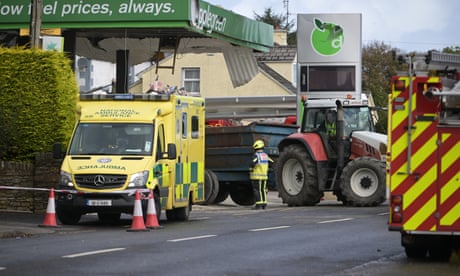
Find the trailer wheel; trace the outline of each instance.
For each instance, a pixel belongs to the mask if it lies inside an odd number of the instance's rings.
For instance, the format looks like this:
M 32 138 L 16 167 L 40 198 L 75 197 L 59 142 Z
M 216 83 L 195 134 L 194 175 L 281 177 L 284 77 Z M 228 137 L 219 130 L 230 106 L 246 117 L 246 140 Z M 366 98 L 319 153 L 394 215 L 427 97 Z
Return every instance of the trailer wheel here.
M 224 182 L 219 182 L 219 190 L 217 195 L 214 201 L 215 205 L 216 204 L 220 203 L 226 200 L 229 194 L 229 184 L 227 184 Z
M 316 167 L 315 163 L 303 147 L 299 145 L 289 145 L 281 152 L 277 160 L 277 164 L 275 170 L 276 183 L 280 197 L 282 198 L 284 203 L 286 203 L 290 206 L 311 206 L 317 204 L 321 198 L 321 194 L 318 187 L 318 183 Z
M 214 172 L 212 171 L 213 170 L 205 169 L 205 200 L 204 204 L 210 204 L 214 203 L 219 191 L 219 184 L 218 179 Z
M 368 206 L 375 206 L 385 202 L 386 188 L 385 166 L 384 162 L 368 157 L 361 157 L 363 158 L 358 158 L 351 161 L 345 166 L 341 175 L 340 186 L 341 191 L 340 192 L 344 205 L 353 206 L 359 206 L 363 207 Z
M 232 183 L 230 187 L 230 196 L 231 198 L 236 204 L 244 206 L 249 206 L 255 204 L 255 199 L 253 190 L 251 184 L 248 182 L 238 182 L 236 183 Z
M 81 218 L 81 214 L 79 213 L 61 210 L 62 209 L 58 208 L 56 210 L 56 214 L 60 222 L 65 225 L 77 225 Z

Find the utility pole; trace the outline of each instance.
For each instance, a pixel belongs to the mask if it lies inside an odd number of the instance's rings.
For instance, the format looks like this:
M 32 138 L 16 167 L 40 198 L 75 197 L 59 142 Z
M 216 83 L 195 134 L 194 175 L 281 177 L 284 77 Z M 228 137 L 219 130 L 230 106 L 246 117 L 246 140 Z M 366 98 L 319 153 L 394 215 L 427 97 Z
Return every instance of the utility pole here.
M 289 0 L 283 0 L 283 5 L 285 9 L 286 7 L 286 28 L 288 28 L 289 24 Z
M 40 47 L 40 35 L 42 16 L 42 0 L 31 0 L 31 9 L 30 30 L 30 38 L 31 48 L 36 48 Z

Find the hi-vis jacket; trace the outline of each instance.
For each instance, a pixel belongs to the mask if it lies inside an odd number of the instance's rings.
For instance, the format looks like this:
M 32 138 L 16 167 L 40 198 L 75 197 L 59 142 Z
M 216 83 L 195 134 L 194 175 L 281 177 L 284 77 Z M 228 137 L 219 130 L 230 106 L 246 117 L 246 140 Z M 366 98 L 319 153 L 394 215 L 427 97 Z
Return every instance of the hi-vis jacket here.
M 325 122 L 325 126 L 327 135 L 330 136 L 335 136 L 336 134 L 335 122 L 330 123 L 326 121 Z
M 252 160 L 253 165 L 250 172 L 250 179 L 253 180 L 267 180 L 268 178 L 269 163 L 274 161 L 264 152 L 262 151 L 258 151 L 254 153 L 253 158 L 253 162 Z

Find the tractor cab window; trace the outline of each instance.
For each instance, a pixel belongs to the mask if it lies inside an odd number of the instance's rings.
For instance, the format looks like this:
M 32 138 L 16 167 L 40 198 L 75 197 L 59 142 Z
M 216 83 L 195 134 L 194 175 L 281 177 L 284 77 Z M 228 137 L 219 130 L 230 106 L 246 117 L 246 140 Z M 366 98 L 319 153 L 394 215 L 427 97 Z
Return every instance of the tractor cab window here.
M 330 112 L 335 112 L 335 109 L 327 108 L 317 108 L 319 109 L 313 108 L 315 109 L 307 109 L 306 112 L 304 121 L 305 123 L 303 126 L 303 131 L 305 132 L 318 131 L 322 126 L 326 120 L 327 113 Z
M 364 107 L 344 107 L 344 123 L 345 135 L 348 136 L 354 131 L 374 131 L 374 127 L 372 119 L 371 114 L 368 107 Z M 302 131 L 305 132 L 319 131 L 323 128 L 327 118 L 328 114 L 333 114 L 334 119 L 336 120 L 336 108 L 310 108 L 312 109 L 307 109 L 304 115 L 304 122 Z
M 370 111 L 368 107 L 344 107 L 344 119 L 345 135 L 349 136 L 353 131 L 374 131 L 374 127 Z

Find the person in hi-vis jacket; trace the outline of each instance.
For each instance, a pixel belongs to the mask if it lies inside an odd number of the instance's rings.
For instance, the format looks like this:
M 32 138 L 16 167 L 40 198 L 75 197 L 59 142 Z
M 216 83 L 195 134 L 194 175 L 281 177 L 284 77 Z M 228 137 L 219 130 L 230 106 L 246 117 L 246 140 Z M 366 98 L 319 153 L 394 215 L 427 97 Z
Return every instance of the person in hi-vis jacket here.
M 253 145 L 254 151 L 255 151 L 252 160 L 252 164 L 250 168 L 250 178 L 255 197 L 255 209 L 265 209 L 267 205 L 267 187 L 268 171 L 270 166 L 273 161 L 264 150 L 264 142 L 261 140 L 256 140 Z

